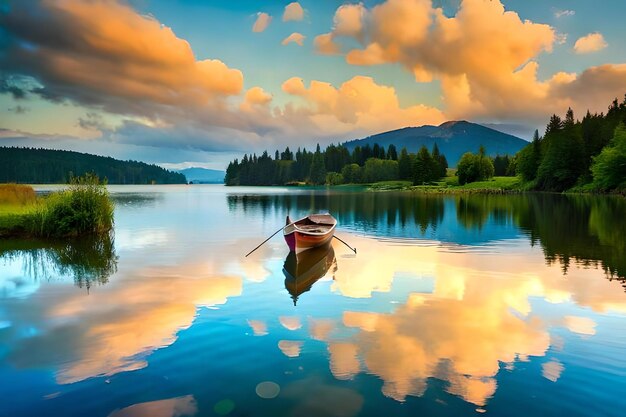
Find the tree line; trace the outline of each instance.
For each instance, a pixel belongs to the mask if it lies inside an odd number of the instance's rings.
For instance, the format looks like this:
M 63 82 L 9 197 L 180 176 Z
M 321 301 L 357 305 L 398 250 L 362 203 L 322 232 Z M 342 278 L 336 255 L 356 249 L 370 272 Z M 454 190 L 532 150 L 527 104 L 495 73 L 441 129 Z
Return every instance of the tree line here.
M 183 174 L 172 172 L 155 165 L 134 161 L 122 161 L 111 158 L 69 151 L 30 148 L 10 147 L 0 147 L 0 182 L 30 183 L 31 184 L 68 183 L 72 177 L 79 177 L 90 173 L 107 180 L 109 184 L 183 184 L 187 182 Z
M 314 152 L 298 148 L 295 153 L 288 147 L 282 152 L 275 151 L 273 159 L 266 150 L 259 156 L 246 154 L 240 162 L 237 158 L 229 164 L 226 171 L 225 184 L 230 185 L 280 185 L 303 182 L 316 185 L 324 184 L 365 183 L 394 180 L 407 180 L 417 184 L 429 183 L 445 176 L 448 165 L 445 155 L 441 154 L 436 143 L 431 152 L 424 146 L 416 153 L 409 153 L 404 147 L 399 154 L 393 143 L 387 147 L 376 144 L 355 147 L 351 153 L 345 146 L 331 144 L 322 151 L 318 143 Z
M 515 158 L 516 172 L 529 184 L 529 188 L 548 191 L 562 191 L 575 187 L 585 187 L 602 191 L 611 191 L 617 189 L 626 189 L 626 96 L 621 104 L 616 98 L 608 108 L 607 113 L 592 114 L 588 111 L 582 120 L 575 120 L 572 108 L 568 109 L 564 119 L 554 114 L 550 119 L 542 138 L 536 130 L 532 142 L 520 151 Z

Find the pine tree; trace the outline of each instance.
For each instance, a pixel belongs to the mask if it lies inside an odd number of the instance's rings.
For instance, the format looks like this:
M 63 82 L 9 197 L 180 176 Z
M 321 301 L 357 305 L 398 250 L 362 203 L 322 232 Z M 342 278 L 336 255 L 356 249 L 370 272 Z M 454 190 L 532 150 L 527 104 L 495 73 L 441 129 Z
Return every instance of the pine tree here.
M 309 181 L 313 184 L 324 184 L 326 179 L 326 170 L 325 165 L 324 156 L 321 152 L 319 143 L 317 147 L 312 159 L 309 174 Z

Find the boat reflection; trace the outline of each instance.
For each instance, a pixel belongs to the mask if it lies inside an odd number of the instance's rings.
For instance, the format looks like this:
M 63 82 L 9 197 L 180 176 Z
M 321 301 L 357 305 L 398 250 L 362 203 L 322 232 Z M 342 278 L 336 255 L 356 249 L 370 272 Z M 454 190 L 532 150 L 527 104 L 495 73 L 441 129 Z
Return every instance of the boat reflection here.
M 283 272 L 285 276 L 285 287 L 293 299 L 294 307 L 297 303 L 298 299 L 301 294 L 310 290 L 313 284 L 326 275 L 331 266 L 336 265 L 333 245 L 329 244 L 308 250 L 300 253 L 290 252 L 285 260 L 283 268 Z

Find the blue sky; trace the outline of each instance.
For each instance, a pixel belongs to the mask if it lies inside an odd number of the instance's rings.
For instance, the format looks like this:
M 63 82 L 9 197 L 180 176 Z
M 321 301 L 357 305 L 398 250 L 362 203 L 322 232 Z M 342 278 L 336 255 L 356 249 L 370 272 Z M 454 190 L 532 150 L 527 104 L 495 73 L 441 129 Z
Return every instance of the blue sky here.
M 619 0 L 596 2 L 582 0 L 532 2 L 521 0 L 396 0 L 355 2 L 327 1 L 288 1 L 118 0 L 8 1 L 3 2 L 0 23 L 0 145 L 40 146 L 78 150 L 175 166 L 204 166 L 222 169 L 229 159 L 245 152 L 337 142 L 397 128 L 461 119 L 512 126 L 523 135 L 544 125 L 551 113 L 564 113 L 570 105 L 578 115 L 586 110 L 603 111 L 611 99 L 626 94 L 626 28 L 621 21 L 626 11 L 626 3 Z M 272 17 L 264 31 L 251 30 L 261 12 Z M 303 37 L 302 45 L 282 42 L 293 33 Z M 284 22 L 283 15 L 289 3 L 295 14 Z

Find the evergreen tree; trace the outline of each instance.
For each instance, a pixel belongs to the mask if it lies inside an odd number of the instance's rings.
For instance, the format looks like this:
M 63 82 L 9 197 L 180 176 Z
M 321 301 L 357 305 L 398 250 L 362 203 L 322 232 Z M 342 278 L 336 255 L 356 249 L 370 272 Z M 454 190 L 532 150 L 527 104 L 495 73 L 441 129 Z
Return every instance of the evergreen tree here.
M 437 178 L 438 172 L 438 167 L 426 147 L 422 146 L 418 152 L 413 163 L 413 185 L 420 185 L 429 182 Z
M 393 160 L 398 160 L 398 156 L 396 147 L 392 144 L 390 144 L 387 151 L 387 158 Z
M 412 170 L 412 162 L 407 150 L 404 146 L 401 151 L 400 156 L 398 161 L 399 165 L 399 179 L 404 180 L 412 180 L 413 175 Z
M 321 152 L 319 143 L 317 147 L 312 159 L 309 175 L 309 181 L 313 184 L 324 184 L 326 180 L 326 170 L 325 165 L 324 156 Z

